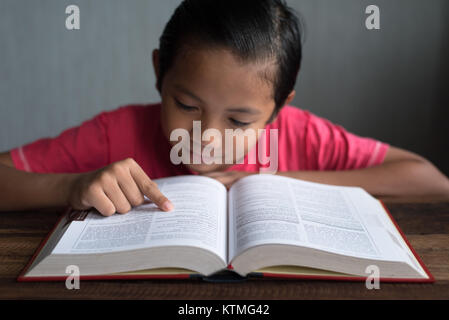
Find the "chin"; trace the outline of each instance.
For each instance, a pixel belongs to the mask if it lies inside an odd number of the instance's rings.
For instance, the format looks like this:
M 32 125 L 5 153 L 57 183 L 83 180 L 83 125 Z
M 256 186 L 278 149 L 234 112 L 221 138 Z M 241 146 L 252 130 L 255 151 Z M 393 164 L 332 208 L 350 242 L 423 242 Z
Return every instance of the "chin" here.
M 211 165 L 205 164 L 187 164 L 186 167 L 187 167 L 191 170 L 200 174 L 205 174 L 218 171 L 222 171 L 226 169 L 227 166 L 212 164 Z

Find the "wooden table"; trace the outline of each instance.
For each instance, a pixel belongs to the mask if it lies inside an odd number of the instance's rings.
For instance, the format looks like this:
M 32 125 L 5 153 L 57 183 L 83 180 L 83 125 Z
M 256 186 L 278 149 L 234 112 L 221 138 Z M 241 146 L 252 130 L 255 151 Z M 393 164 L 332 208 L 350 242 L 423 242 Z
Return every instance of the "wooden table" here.
M 380 290 L 367 290 L 364 282 L 347 282 L 288 280 L 257 280 L 238 283 L 213 283 L 191 280 L 81 281 L 81 290 L 67 290 L 64 282 L 30 283 L 18 283 L 16 279 L 44 238 L 54 225 L 60 213 L 56 210 L 51 210 L 36 212 L 0 213 L 0 299 L 403 299 L 449 299 L 449 199 L 442 200 L 428 199 L 384 199 L 385 203 L 412 245 L 436 279 L 435 284 L 395 284 L 381 283 Z

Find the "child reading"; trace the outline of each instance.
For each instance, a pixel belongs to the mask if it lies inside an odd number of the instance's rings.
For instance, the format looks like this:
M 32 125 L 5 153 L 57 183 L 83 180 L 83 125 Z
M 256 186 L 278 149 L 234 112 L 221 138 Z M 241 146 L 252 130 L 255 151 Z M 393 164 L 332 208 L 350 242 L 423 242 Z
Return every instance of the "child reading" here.
M 222 134 L 222 139 L 190 139 L 189 146 L 201 152 L 211 143 L 217 151 L 224 148 L 225 132 L 230 129 L 277 130 L 277 169 L 276 174 L 319 183 L 361 187 L 376 196 L 429 195 L 449 195 L 449 180 L 423 157 L 376 140 L 355 135 L 336 125 L 307 111 L 289 106 L 295 95 L 294 89 L 302 58 L 301 25 L 293 10 L 280 0 L 185 0 L 178 7 L 168 23 L 160 39 L 160 48 L 153 51 L 153 64 L 157 80 L 156 87 L 161 96 L 161 103 L 148 105 L 132 105 L 102 113 L 77 127 L 66 130 L 57 137 L 42 139 L 0 154 L 0 210 L 20 210 L 71 205 L 75 209 L 95 208 L 105 216 L 129 212 L 132 207 L 142 204 L 145 195 L 164 211 L 170 211 L 174 205 L 161 192 L 152 179 L 178 175 L 201 174 L 217 179 L 228 187 L 244 176 L 258 174 L 263 166 L 261 162 L 249 163 L 248 157 L 262 142 L 235 145 L 244 149 L 243 159 L 233 154 L 233 163 L 215 162 L 175 163 L 170 156 L 172 148 L 179 142 L 170 138 L 174 130 L 181 129 L 188 133 L 193 132 L 195 122 L 200 121 L 202 131 L 213 129 Z M 211 157 L 224 159 L 226 155 L 216 152 Z M 237 134 L 232 141 L 241 144 Z M 187 158 L 196 157 L 193 150 Z

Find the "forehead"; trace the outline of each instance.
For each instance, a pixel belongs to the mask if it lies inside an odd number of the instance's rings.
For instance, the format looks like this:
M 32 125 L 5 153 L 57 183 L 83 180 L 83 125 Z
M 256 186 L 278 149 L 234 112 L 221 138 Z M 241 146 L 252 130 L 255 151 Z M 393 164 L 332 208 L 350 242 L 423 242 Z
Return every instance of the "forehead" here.
M 268 63 L 247 63 L 239 61 L 229 50 L 219 49 L 205 49 L 204 48 L 184 48 L 178 55 L 166 76 L 168 81 L 174 86 L 179 85 L 193 92 L 204 100 L 208 102 L 216 104 L 217 102 L 230 105 L 252 105 L 256 107 L 261 105 L 274 104 L 273 91 L 273 85 L 268 79 L 272 66 Z

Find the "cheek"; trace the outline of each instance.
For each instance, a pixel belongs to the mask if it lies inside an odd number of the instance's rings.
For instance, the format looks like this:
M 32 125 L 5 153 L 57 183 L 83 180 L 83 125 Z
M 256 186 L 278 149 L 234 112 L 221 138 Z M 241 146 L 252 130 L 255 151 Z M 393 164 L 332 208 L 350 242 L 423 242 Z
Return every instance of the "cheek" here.
M 165 134 L 168 139 L 173 130 L 178 129 L 184 129 L 190 132 L 192 125 L 192 120 L 183 113 L 177 108 L 175 106 L 167 105 L 163 105 L 161 112 L 161 124 Z

